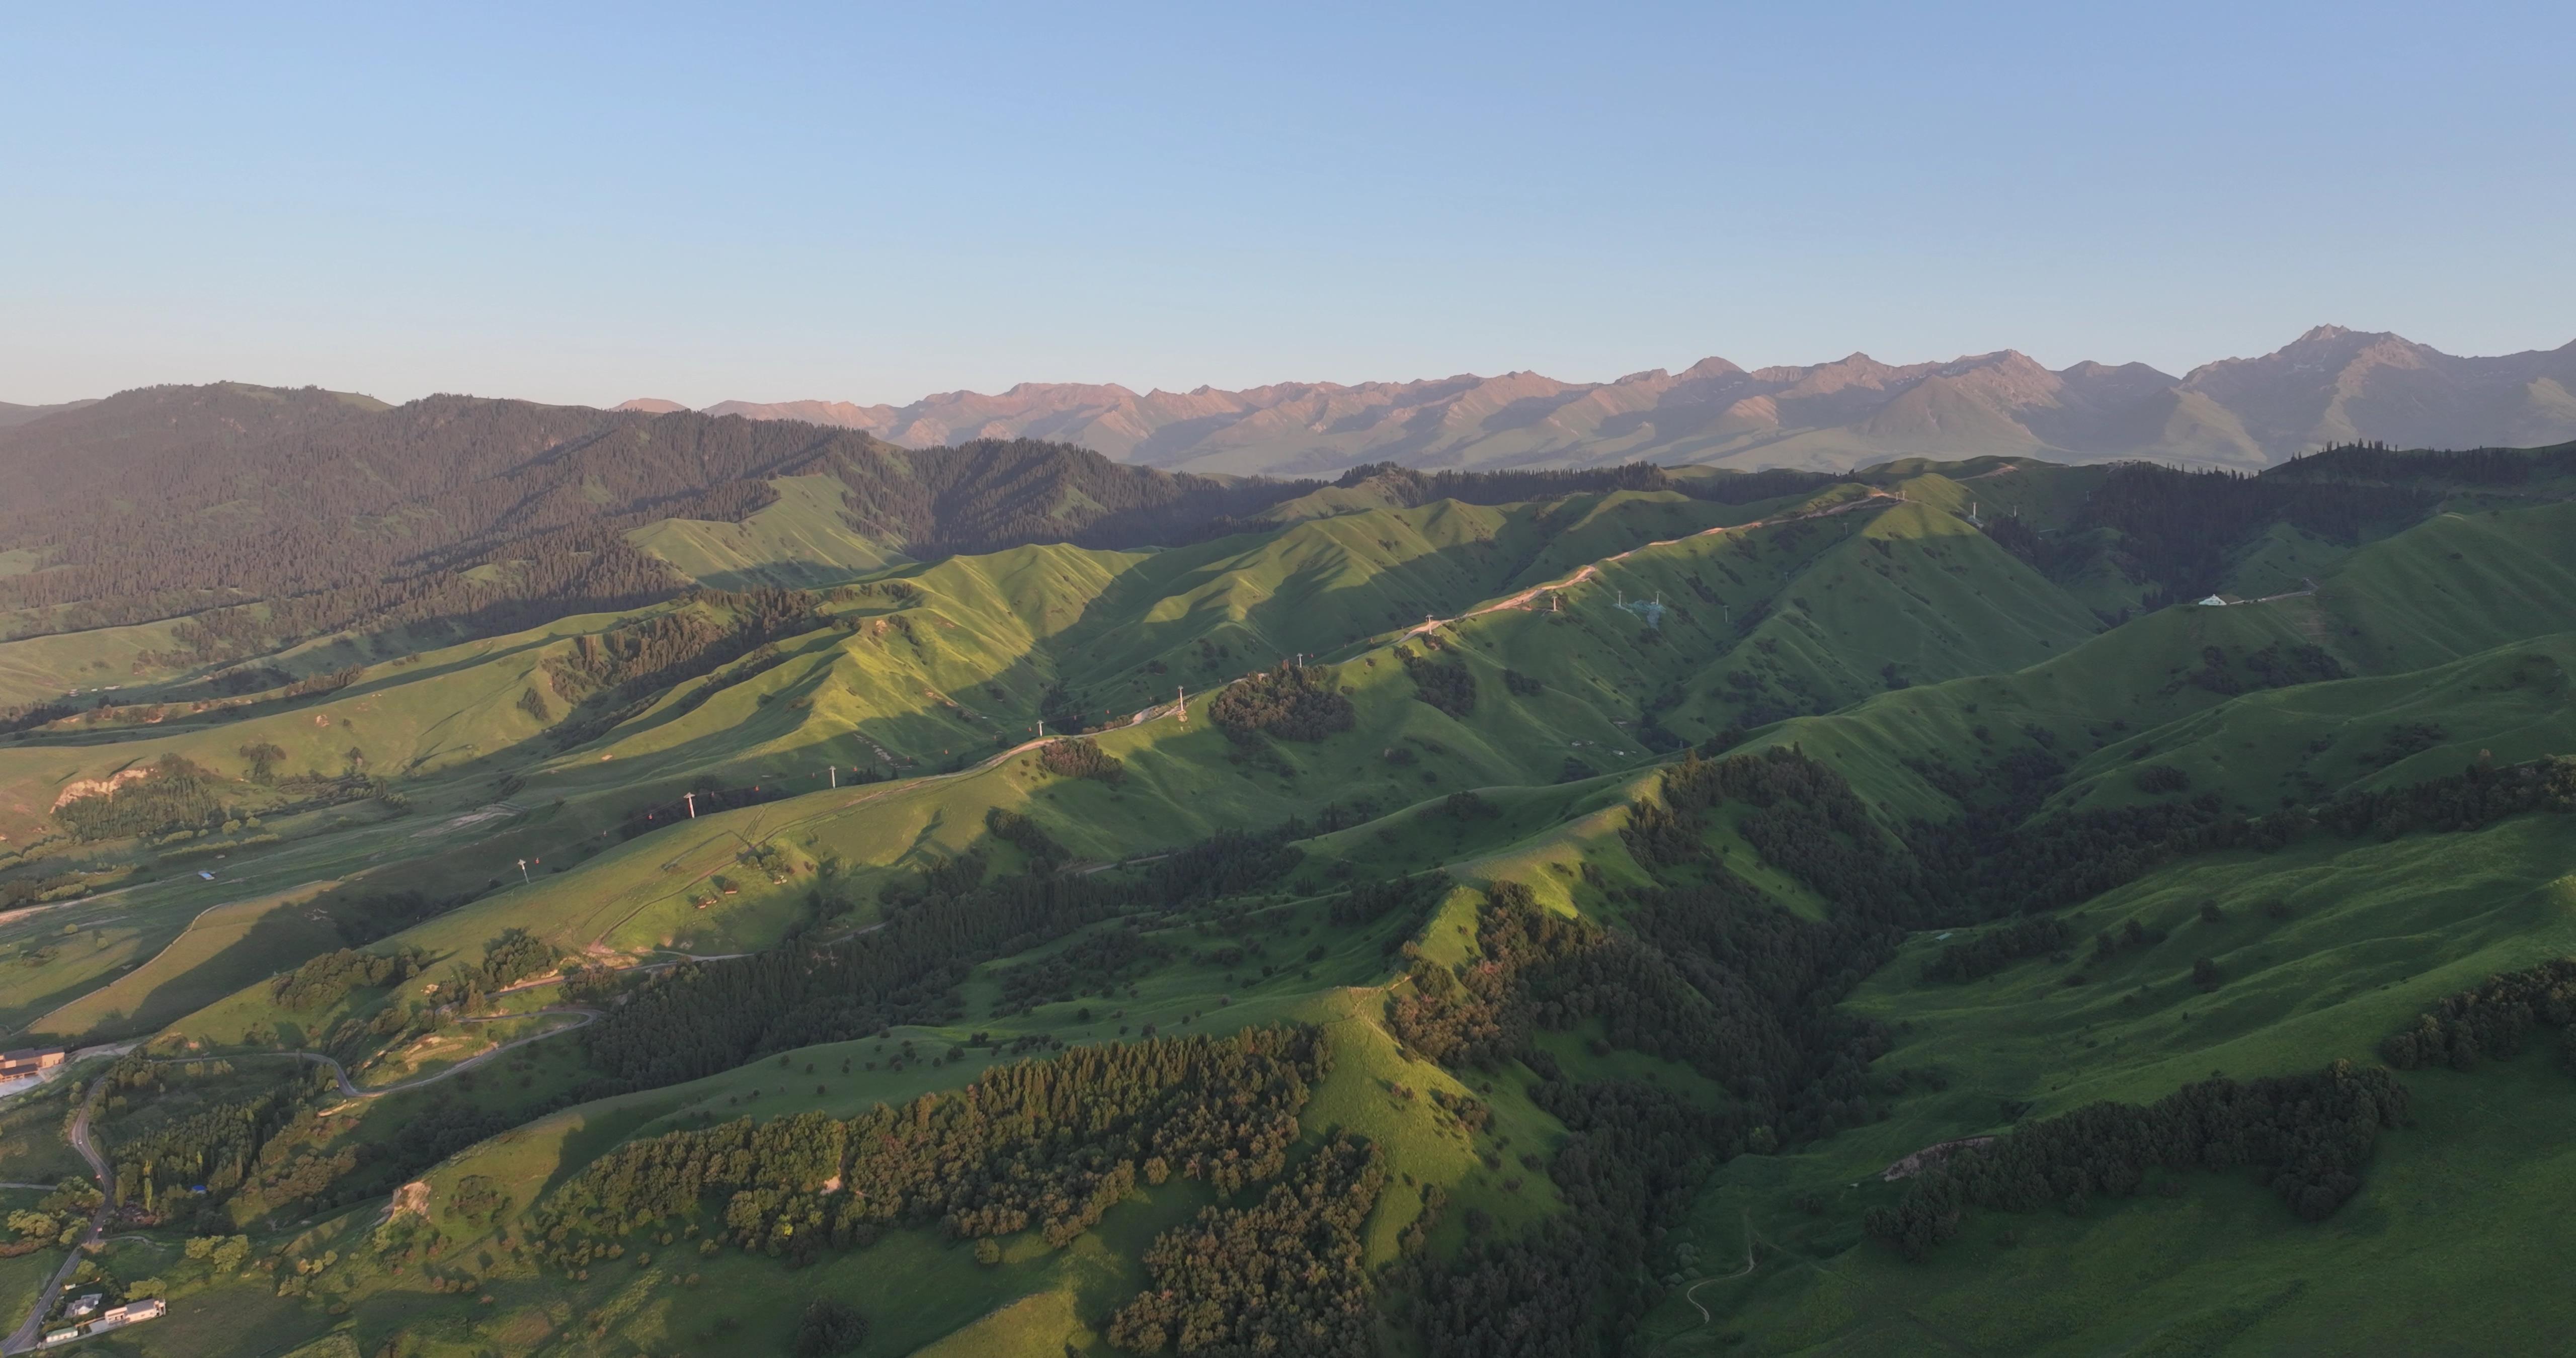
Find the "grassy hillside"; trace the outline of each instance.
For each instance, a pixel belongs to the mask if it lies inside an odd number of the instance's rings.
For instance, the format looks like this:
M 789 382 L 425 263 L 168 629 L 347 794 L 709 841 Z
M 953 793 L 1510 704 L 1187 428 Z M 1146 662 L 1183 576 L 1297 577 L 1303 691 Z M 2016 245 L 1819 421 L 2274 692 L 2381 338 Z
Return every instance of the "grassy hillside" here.
M 1634 1328 L 1652 1353 L 2497 1351 L 2553 1331 L 2545 1192 L 2567 1091 L 2548 1054 L 2400 1074 L 2415 1117 L 2383 1131 L 2323 1222 L 2300 1221 L 2251 1169 L 2155 1169 L 2140 1196 L 2093 1195 L 2070 1213 L 1970 1209 L 1958 1238 L 1909 1261 L 1865 1228 L 1916 1186 L 1879 1172 L 1935 1143 L 2020 1134 L 2082 1108 L 2359 1062 L 2441 997 L 2576 952 L 2576 850 L 2547 761 L 2576 752 L 2565 693 L 2576 640 L 2568 506 L 2327 478 L 2315 492 L 2198 485 L 2168 513 L 2162 475 L 1994 458 L 1900 465 L 1739 505 L 1693 481 L 1484 504 L 1380 477 L 1305 493 L 1233 535 L 1130 549 L 1052 543 L 904 561 L 843 519 L 837 479 L 792 476 L 742 521 L 658 520 L 625 538 L 713 591 L 469 640 L 327 637 L 238 662 L 239 683 L 173 671 L 118 707 L 34 717 L 0 743 L 0 1012 L 25 1041 L 150 1043 L 79 1072 L 107 1082 L 97 1126 L 137 1214 L 94 1270 L 172 1299 L 172 1319 L 110 1341 L 139 1353 L 789 1352 L 815 1297 L 868 1317 L 860 1354 L 1114 1354 L 1130 1302 L 1169 1290 L 1234 1326 L 1359 1298 L 1285 1352 L 1557 1354 Z M 912 1163 L 893 1133 L 816 1162 L 788 1143 L 895 1108 L 923 1136 L 1047 1073 L 1278 1029 L 1321 1043 L 1277 1158 L 1229 1191 L 1209 1166 L 1114 1185 L 1079 1226 L 888 1206 L 843 1182 Z M 1253 1239 L 1334 1241 L 1265 1308 L 1209 1299 L 1241 1283 L 1218 1241 L 1332 1159 L 1346 1134 L 1376 1158 L 1348 1222 L 1262 1217 Z M 760 1178 L 661 1213 L 581 1216 L 621 1158 L 743 1120 L 761 1127 Z M 60 1082 L 0 1103 L 0 1180 L 46 1182 L 72 1171 Z M 1070 1122 L 974 1173 L 991 1194 L 1128 1151 L 1052 1157 L 1098 1129 Z M 2474 1275 L 2523 1298 L 2394 1351 Z M 2332 808 L 2365 793 L 2449 809 L 2355 824 Z M 2244 605 L 2145 608 L 2214 570 Z M 1031 1126 L 1126 1095 L 1096 1088 L 1026 1114 Z M 2493 1221 L 2540 1249 L 2497 1249 Z

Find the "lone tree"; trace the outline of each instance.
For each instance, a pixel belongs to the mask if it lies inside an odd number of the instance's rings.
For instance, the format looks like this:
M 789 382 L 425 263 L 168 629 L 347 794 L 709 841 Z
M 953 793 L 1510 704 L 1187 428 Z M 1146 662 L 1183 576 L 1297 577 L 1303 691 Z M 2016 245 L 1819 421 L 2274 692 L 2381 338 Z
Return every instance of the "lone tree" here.
M 865 1341 L 869 1328 L 866 1318 L 853 1308 L 829 1298 L 817 1298 L 809 1303 L 801 1317 L 792 1347 L 795 1358 L 830 1358 L 853 1351 Z

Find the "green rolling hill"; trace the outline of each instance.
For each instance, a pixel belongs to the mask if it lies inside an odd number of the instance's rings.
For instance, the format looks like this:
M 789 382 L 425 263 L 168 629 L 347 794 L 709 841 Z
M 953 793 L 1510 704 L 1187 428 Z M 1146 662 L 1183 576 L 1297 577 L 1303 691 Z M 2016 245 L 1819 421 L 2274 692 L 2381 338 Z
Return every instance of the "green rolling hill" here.
M 1013 444 L 877 467 L 859 443 L 795 462 L 721 420 L 634 415 L 615 440 L 678 439 L 753 491 L 575 514 L 555 480 L 558 537 L 457 529 L 442 571 L 514 578 L 505 608 L 445 613 L 456 587 L 416 573 L 378 620 L 307 608 L 282 576 L 255 626 L 216 628 L 93 561 L 122 594 L 28 593 L 0 670 L 0 1014 L 17 1044 L 137 1044 L 76 1069 L 129 1213 L 89 1268 L 103 1289 L 169 1298 L 170 1317 L 110 1341 L 136 1353 L 792 1352 L 819 1296 L 867 1318 L 859 1353 L 1725 1354 L 2483 1352 L 2543 1349 L 2568 1317 L 2551 1274 L 2567 1085 L 2547 1003 L 2445 1003 L 2574 954 L 2576 532 L 2551 453 L 2426 457 L 2350 449 L 2249 478 L 1985 459 L 1854 473 L 1355 474 L 1336 485 L 1112 483 L 1098 467 Z M 439 411 L 202 397 L 313 438 L 388 438 Z M 59 1179 L 64 1147 L 33 1132 L 0 1137 L 0 1180 Z M 618 597 L 544 562 L 622 551 L 650 587 Z M 9 1223 L 37 1254 L 89 1208 L 56 1193 Z M 108 402 L 79 413 L 116 457 L 161 456 Z M 2386 1041 L 2432 1010 L 2460 1027 L 2435 1060 Z M 15 1096 L 43 1131 L 69 1111 L 60 1081 Z M 444 415 L 524 432 L 556 416 L 479 409 Z M 36 608 L 92 610 L 87 629 L 34 622 Z

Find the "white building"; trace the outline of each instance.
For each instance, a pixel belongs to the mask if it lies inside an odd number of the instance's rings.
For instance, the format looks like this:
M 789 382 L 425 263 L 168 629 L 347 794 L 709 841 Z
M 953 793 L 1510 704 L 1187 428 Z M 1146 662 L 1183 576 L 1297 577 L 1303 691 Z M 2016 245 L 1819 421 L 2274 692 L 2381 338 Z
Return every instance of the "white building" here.
M 166 1303 L 158 1297 L 133 1301 L 106 1310 L 90 1329 L 93 1334 L 131 1324 L 158 1318 L 166 1314 Z

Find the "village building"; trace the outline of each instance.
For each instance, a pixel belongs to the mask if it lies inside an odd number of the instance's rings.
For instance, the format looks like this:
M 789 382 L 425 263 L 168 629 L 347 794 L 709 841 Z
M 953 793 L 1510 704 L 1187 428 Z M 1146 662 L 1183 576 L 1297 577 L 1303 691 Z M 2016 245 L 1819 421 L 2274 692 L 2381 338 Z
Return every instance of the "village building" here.
M 106 1310 L 90 1328 L 93 1334 L 122 1326 L 158 1318 L 166 1313 L 166 1304 L 161 1298 L 149 1298 L 129 1302 Z
M 35 1074 L 60 1065 L 66 1057 L 65 1049 L 59 1047 L 21 1049 L 0 1053 L 0 1080 Z

